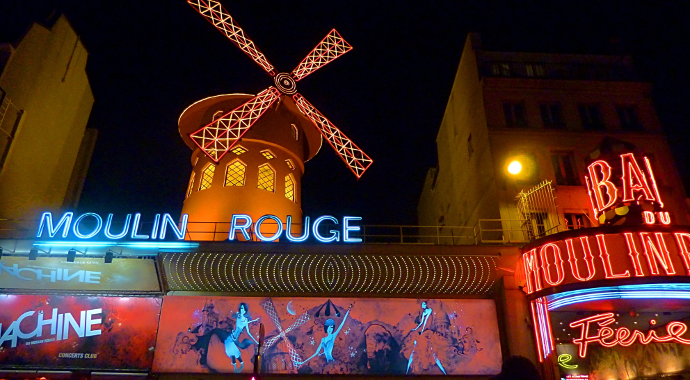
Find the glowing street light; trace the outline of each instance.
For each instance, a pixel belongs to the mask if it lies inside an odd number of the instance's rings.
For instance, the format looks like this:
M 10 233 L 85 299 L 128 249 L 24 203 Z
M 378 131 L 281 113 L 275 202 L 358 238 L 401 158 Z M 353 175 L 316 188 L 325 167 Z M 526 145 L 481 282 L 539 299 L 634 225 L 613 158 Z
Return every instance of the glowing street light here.
M 522 170 L 522 164 L 518 161 L 513 161 L 509 164 L 508 169 L 508 171 L 510 174 L 515 175 L 519 174 Z

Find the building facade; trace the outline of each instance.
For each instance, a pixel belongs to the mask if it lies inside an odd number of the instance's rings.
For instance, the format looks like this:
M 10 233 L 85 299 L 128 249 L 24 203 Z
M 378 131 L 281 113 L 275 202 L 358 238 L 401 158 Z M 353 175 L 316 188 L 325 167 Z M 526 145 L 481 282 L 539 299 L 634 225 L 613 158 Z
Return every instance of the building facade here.
M 631 144 L 656 162 L 656 167 L 666 172 L 659 189 L 669 208 L 673 211 L 677 223 L 686 225 L 690 222 L 686 205 L 686 194 L 651 99 L 651 85 L 636 78 L 629 56 L 594 56 L 559 54 L 498 52 L 483 50 L 478 34 L 470 34 L 467 39 L 448 103 L 437 137 L 438 167 L 429 170 L 418 206 L 419 224 L 425 226 L 460 226 L 484 231 L 489 239 L 518 243 L 531 240 L 521 231 L 525 216 L 519 214 L 515 199 L 521 191 L 531 189 L 544 180 L 550 181 L 556 199 L 555 210 L 547 215 L 538 215 L 538 224 L 558 231 L 580 226 L 592 227 L 600 225 L 592 214 L 583 177 L 587 172 L 586 160 L 605 138 L 620 140 Z M 514 161 L 521 162 L 522 171 L 512 175 L 507 168 Z
M 65 16 L 61 16 L 49 27 L 35 22 L 15 46 L 9 43 L 0 45 L 0 151 L 0 219 L 19 220 L 36 220 L 44 210 L 49 209 L 55 211 L 77 207 L 98 131 L 86 127 L 94 100 L 85 70 L 88 52 Z

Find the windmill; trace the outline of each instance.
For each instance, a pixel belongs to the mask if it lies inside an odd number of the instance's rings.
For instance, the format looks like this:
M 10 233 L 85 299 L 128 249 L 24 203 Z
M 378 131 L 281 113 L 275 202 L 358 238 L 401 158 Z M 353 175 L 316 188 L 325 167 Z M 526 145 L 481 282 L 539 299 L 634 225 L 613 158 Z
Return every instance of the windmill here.
M 323 137 L 356 177 L 360 178 L 374 161 L 297 91 L 296 83 L 351 50 L 350 46 L 334 28 L 290 73 L 278 72 L 217 0 L 188 0 L 189 4 L 195 9 L 272 77 L 275 83 L 256 95 L 232 94 L 215 96 L 195 102 L 183 112 L 178 123 L 182 138 L 195 152 L 191 160 L 195 168 L 190 180 L 183 212 L 188 214 L 192 225 L 190 232 L 194 233 L 193 222 L 219 222 L 233 213 L 288 215 L 301 220 L 301 208 L 299 204 L 299 180 L 304 169 L 303 164 L 319 151 Z M 253 187 L 283 196 L 293 204 L 284 203 L 285 199 L 268 199 L 265 193 L 239 191 L 238 187 Z M 191 239 L 200 240 L 220 240 L 216 234 L 197 234 Z M 213 186 L 232 189 L 209 191 Z M 216 173 L 218 165 L 225 170 Z M 285 181 L 275 182 L 281 176 Z M 215 225 L 212 231 L 219 232 Z
M 296 318 L 294 322 L 287 328 L 283 330 L 280 323 L 280 319 L 273 303 L 271 299 L 268 299 L 260 304 L 264 309 L 269 317 L 273 322 L 276 327 L 278 334 L 267 339 L 264 345 L 264 350 L 268 350 L 273 344 L 281 340 L 286 348 L 295 369 L 299 369 L 302 366 L 303 362 L 300 356 L 292 345 L 286 334 L 308 322 L 310 318 L 306 312 Z

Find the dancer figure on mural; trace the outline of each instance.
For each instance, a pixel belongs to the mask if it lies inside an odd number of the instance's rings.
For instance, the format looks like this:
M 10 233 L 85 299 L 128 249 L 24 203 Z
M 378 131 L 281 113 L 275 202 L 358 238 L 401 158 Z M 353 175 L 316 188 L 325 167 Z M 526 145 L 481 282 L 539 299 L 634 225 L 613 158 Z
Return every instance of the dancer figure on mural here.
M 244 363 L 241 357 L 241 353 L 240 349 L 244 349 L 253 344 L 249 339 L 239 340 L 239 339 L 244 329 L 254 342 L 258 345 L 258 341 L 253 336 L 249 330 L 248 324 L 259 320 L 259 318 L 252 320 L 246 303 L 242 302 L 239 306 L 239 311 L 232 316 L 236 319 L 235 327 L 231 334 L 225 339 L 225 351 L 227 356 L 231 358 L 235 373 L 238 373 L 242 371 L 244 367 Z M 236 360 L 240 363 L 239 367 L 236 366 Z
M 410 331 L 410 333 L 417 331 L 419 335 L 424 335 L 418 339 L 420 339 L 420 345 L 419 349 L 422 350 L 420 354 L 415 355 L 415 351 L 418 343 L 417 339 L 414 339 L 413 346 L 408 359 L 407 369 L 406 373 L 409 373 L 410 369 L 415 361 L 422 361 L 425 368 L 429 364 L 438 366 L 442 373 L 446 375 L 446 371 L 441 362 L 438 356 L 433 349 L 432 342 L 438 335 L 433 329 L 433 324 L 429 319 L 433 314 L 433 309 L 429 307 L 426 301 L 421 301 L 421 309 L 418 316 L 414 319 L 417 326 Z
M 422 301 L 421 306 L 422 311 L 421 311 L 419 316 L 415 319 L 415 323 L 419 320 L 417 327 L 416 327 L 410 331 L 415 331 L 422 327 L 422 328 L 419 332 L 420 336 L 423 333 L 426 327 L 427 322 L 433 311 L 432 308 L 428 307 L 426 301 Z
M 335 322 L 333 319 L 329 319 L 324 322 L 324 329 L 326 333 L 326 337 L 322 338 L 320 343 L 315 353 L 310 357 L 301 363 L 303 364 L 307 362 L 314 357 L 318 355 L 322 349 L 326 358 L 326 362 L 329 363 L 334 361 L 332 354 L 335 339 L 343 327 L 346 320 L 353 305 L 350 305 L 338 329 L 334 331 L 335 327 Z

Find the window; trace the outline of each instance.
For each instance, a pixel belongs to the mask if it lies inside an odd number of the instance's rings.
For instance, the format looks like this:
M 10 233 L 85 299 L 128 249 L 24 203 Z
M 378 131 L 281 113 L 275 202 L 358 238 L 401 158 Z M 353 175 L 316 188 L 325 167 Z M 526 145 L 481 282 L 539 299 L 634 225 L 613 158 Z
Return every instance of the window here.
M 507 127 L 519 127 L 523 128 L 527 126 L 524 103 L 520 102 L 521 103 L 503 103 L 504 113 Z
M 472 137 L 471 133 L 470 133 L 467 140 L 468 156 L 468 158 L 471 158 L 473 154 L 474 150 L 472 143 Z
M 561 106 L 560 104 L 540 104 L 540 110 L 543 123 L 545 128 L 560 128 L 564 127 L 564 122 L 563 122 Z
M 269 160 L 274 158 L 276 157 L 269 149 L 261 151 L 261 153 L 265 158 Z
M 189 197 L 191 194 L 193 190 L 194 181 L 195 177 L 195 173 L 196 172 L 192 171 L 188 187 L 187 193 L 187 197 Z
M 589 225 L 586 215 L 581 213 L 565 213 L 564 216 L 565 221 L 566 229 L 570 230 L 573 229 L 587 228 Z
M 603 130 L 604 126 L 603 121 L 601 117 L 600 109 L 598 105 L 580 105 L 578 109 L 583 126 L 584 130 Z
M 216 120 L 223 115 L 223 110 L 218 110 L 213 114 L 212 119 L 214 121 Z
M 260 189 L 272 192 L 274 192 L 275 175 L 275 171 L 268 164 L 264 164 L 260 166 L 259 165 L 258 188 Z
M 295 168 L 295 167 L 291 159 L 286 159 L 285 161 L 288 167 L 292 170 L 296 169 Z
M 240 145 L 236 145 L 231 151 L 233 153 L 237 155 L 240 155 L 248 151 L 249 150 Z
M 235 160 L 228 165 L 227 166 L 225 179 L 224 186 L 244 186 L 245 182 L 246 165 L 239 160 Z
M 285 177 L 285 197 L 290 200 L 290 201 L 295 202 L 295 185 L 294 180 L 291 174 L 290 174 L 286 176 Z
M 528 77 L 544 77 L 546 73 L 543 65 L 535 64 L 537 65 L 531 64 L 527 64 L 526 66 L 525 64 L 526 73 Z
M 637 111 L 635 107 L 631 106 L 620 106 L 616 108 L 620 123 L 622 129 L 626 131 L 639 131 L 643 130 L 642 126 L 639 123 L 637 115 Z
M 511 68 L 509 64 L 507 63 L 496 63 L 492 65 L 492 71 L 493 75 L 501 76 L 505 76 L 507 77 L 511 76 Z
M 291 124 L 291 127 L 294 139 L 297 140 L 298 140 L 299 135 L 297 127 L 295 124 Z
M 573 186 L 580 185 L 574 169 L 574 157 L 572 153 L 567 152 L 563 153 L 552 153 L 551 157 L 557 185 Z
M 200 191 L 203 190 L 210 188 L 212 183 L 213 177 L 215 170 L 215 166 L 212 164 L 208 164 L 204 169 L 202 173 L 201 184 L 200 182 L 199 189 Z

